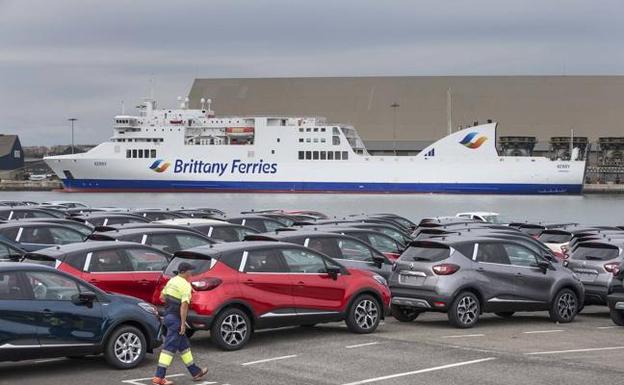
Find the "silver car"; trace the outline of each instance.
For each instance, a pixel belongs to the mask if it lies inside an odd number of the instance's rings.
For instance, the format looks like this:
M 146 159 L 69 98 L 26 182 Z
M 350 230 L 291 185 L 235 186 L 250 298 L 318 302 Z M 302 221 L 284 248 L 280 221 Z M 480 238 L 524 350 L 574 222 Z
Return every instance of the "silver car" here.
M 579 277 L 585 288 L 585 304 L 607 305 L 607 296 L 610 292 L 614 281 L 614 273 L 617 273 L 621 262 L 624 243 L 624 239 L 606 239 L 603 241 L 591 241 L 578 243 L 570 256 L 564 263 Z
M 506 319 L 518 311 L 549 311 L 551 320 L 558 322 L 572 322 L 584 300 L 584 289 L 579 279 L 569 270 L 560 264 L 552 262 L 517 240 L 509 239 L 498 239 L 493 236 L 459 236 L 439 240 L 415 241 L 405 250 L 395 265 L 389 283 L 392 294 L 392 314 L 400 321 L 412 321 L 421 313 L 427 311 L 446 312 L 451 324 L 460 328 L 469 328 L 475 325 L 483 312 L 492 312 Z

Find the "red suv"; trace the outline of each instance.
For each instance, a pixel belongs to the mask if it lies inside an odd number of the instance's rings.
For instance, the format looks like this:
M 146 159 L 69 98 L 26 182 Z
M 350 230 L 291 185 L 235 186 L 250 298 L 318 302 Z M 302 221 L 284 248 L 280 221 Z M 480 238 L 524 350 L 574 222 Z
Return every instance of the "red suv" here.
M 133 296 L 148 302 L 152 300 L 153 293 L 165 267 L 169 261 L 168 255 L 154 248 L 131 242 L 121 242 L 93 241 L 46 248 L 25 255 L 24 262 L 38 263 L 53 266 L 60 270 L 82 279 L 106 291 Z
M 242 348 L 249 340 L 254 330 L 295 325 L 312 325 L 325 322 L 345 321 L 351 331 L 357 333 L 373 333 L 389 307 L 390 295 L 386 280 L 379 275 L 358 269 L 348 269 L 325 255 L 296 244 L 258 241 L 254 242 L 236 242 L 204 246 L 177 252 L 167 268 L 154 294 L 153 303 L 161 306 L 160 293 L 166 282 L 173 275 L 181 262 L 188 262 L 196 267 L 191 281 L 194 291 L 187 321 L 192 329 L 210 330 L 213 343 L 225 350 L 236 350 Z

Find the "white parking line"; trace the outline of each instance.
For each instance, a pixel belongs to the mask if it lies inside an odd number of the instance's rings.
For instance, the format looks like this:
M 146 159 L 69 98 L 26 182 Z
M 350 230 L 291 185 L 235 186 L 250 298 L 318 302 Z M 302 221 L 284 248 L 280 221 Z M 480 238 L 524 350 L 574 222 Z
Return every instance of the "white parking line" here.
M 497 359 L 493 357 L 486 358 L 477 360 L 467 361 L 451 364 L 434 367 L 408 372 L 400 373 L 379 377 L 367 379 L 355 382 L 348 383 L 342 385 L 358 385 L 381 381 L 401 377 L 418 374 L 441 370 L 448 369 L 461 366 L 469 365 L 489 361 Z
M 562 332 L 565 330 L 561 329 L 550 329 L 552 330 L 547 330 L 529 331 L 523 332 L 523 334 L 538 334 L 553 333 Z
M 466 338 L 481 337 L 486 336 L 483 334 L 468 334 L 464 335 L 457 335 L 443 336 L 440 338 Z
M 146 385 L 142 382 L 145 381 L 152 380 L 152 377 L 142 378 L 126 380 L 120 382 L 125 383 L 133 385 Z M 167 378 L 178 377 L 186 375 L 181 373 L 182 374 L 175 374 L 167 375 Z
M 597 327 L 597 329 L 611 329 L 619 327 L 617 326 L 603 326 L 601 327 Z
M 614 347 L 595 348 L 579 349 L 568 350 L 552 351 L 533 352 L 527 353 L 523 353 L 526 355 L 540 355 L 559 354 L 568 353 L 587 352 L 600 351 L 615 350 L 624 349 L 624 346 L 616 346 Z
M 368 343 L 365 343 L 354 345 L 345 346 L 346 349 L 352 349 L 362 347 L 376 345 L 380 343 L 378 342 L 372 342 Z
M 244 366 L 247 366 L 262 363 L 274 361 L 287 359 L 297 357 L 296 353 L 295 355 L 290 355 L 277 357 L 271 358 L 255 361 L 243 363 L 240 365 Z

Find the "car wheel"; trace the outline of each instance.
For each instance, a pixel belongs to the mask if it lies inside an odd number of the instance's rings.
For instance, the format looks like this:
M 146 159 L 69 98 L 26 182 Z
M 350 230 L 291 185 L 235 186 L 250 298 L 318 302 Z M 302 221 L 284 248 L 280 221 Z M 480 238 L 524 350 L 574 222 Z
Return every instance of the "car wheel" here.
M 106 361 L 111 365 L 119 369 L 130 369 L 135 367 L 141 363 L 145 357 L 147 346 L 146 339 L 143 333 L 135 327 L 131 326 L 121 326 L 112 332 L 105 345 L 104 354 Z
M 512 317 L 515 313 L 516 312 L 496 312 L 495 314 L 500 317 L 502 318 L 506 318 L 507 319 Z
M 480 315 L 480 305 L 479 300 L 476 295 L 470 292 L 461 292 L 452 303 L 448 311 L 448 319 L 452 325 L 458 328 L 471 328 L 477 323 Z
M 564 323 L 570 322 L 574 319 L 578 312 L 579 305 L 577 296 L 571 289 L 561 289 L 556 295 L 551 305 L 550 311 L 549 311 L 551 320 L 555 322 Z
M 401 322 L 410 322 L 416 319 L 422 312 L 413 308 L 395 305 L 391 305 L 391 312 L 394 318 Z
M 610 316 L 612 320 L 616 325 L 620 326 L 624 326 L 624 316 L 623 312 L 618 310 L 614 309 L 610 310 Z
M 360 334 L 365 334 L 374 332 L 378 326 L 381 318 L 381 312 L 379 303 L 373 296 L 364 294 L 357 297 L 352 303 L 348 311 L 347 317 L 345 321 L 349 330 L 352 332 Z
M 249 341 L 252 331 L 251 323 L 249 318 L 243 310 L 236 308 L 227 308 L 220 313 L 214 321 L 211 328 L 211 340 L 220 348 L 227 351 L 231 351 L 240 349 Z

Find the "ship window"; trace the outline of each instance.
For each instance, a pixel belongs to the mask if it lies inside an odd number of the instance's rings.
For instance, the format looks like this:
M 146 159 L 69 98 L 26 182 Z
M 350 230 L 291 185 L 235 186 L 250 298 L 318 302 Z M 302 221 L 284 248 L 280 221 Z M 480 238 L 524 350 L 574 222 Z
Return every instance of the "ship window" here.
M 332 131 L 333 135 L 339 135 L 339 132 L 338 127 L 333 127 Z
M 311 132 L 311 128 L 306 128 L 306 132 Z
M 318 160 L 319 158 L 319 151 L 313 151 L 313 160 Z
M 280 142 L 280 138 L 277 138 L 277 142 L 279 143 Z
M 347 151 L 343 151 L 342 154 L 342 158 L 343 160 L 347 160 L 348 158 L 348 153 Z
M 271 154 L 275 154 L 275 150 L 271 150 Z
M 131 150 L 127 149 L 129 150 L 126 150 L 126 156 L 127 158 L 131 158 Z
M 306 151 L 306 160 L 311 160 L 312 156 L 311 151 Z
M 320 154 L 320 159 L 322 160 L 326 160 L 326 153 L 325 151 L 321 151 Z
M 337 160 L 341 160 L 341 152 L 337 151 L 335 153 L 335 159 Z
M 319 139 L 318 138 L 314 138 L 313 141 L 314 143 L 318 143 L 319 141 Z
M 304 138 L 299 138 L 299 142 L 302 143 L 304 142 Z
M 331 151 L 328 151 L 327 154 L 327 159 L 329 160 L 333 160 L 333 154 L 335 154 Z
M 322 138 L 320 139 L 321 143 L 326 143 L 326 138 Z
M 326 128 L 324 127 L 322 127 L 321 130 L 321 132 L 326 132 Z
M 298 158 L 299 160 L 303 160 L 305 158 L 304 153 L 304 151 L 299 151 L 298 154 Z
M 304 132 L 304 128 L 302 127 L 300 127 L 299 130 L 299 132 Z
M 318 130 L 318 127 L 316 127 L 312 130 L 315 132 L 318 132 L 319 128 Z
M 332 144 L 335 145 L 340 145 L 340 137 L 338 136 L 333 136 L 332 139 Z
M 309 143 L 311 142 L 311 138 L 306 138 L 306 142 Z
M 137 158 L 137 151 L 138 150 L 134 149 L 132 151 L 132 158 Z
M 153 149 L 151 151 L 151 158 L 156 158 L 156 151 L 157 150 Z

